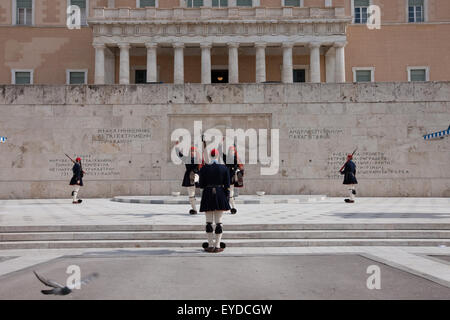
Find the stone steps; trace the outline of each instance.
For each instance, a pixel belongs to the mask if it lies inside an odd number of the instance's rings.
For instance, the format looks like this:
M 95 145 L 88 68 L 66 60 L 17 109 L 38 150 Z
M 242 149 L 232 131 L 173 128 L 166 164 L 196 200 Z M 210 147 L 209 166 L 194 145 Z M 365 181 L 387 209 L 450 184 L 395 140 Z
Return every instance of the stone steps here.
M 450 239 L 444 239 L 440 240 L 432 239 L 312 239 L 296 239 L 288 240 L 284 239 L 258 240 L 253 239 L 241 240 L 230 240 L 224 239 L 228 247 L 280 247 L 333 246 L 428 246 L 450 246 Z M 11 249 L 56 249 L 79 248 L 133 248 L 160 247 L 164 248 L 171 247 L 184 247 L 201 248 L 202 240 L 100 240 L 94 241 L 20 241 L 0 242 L 0 250 Z
M 450 230 L 450 223 L 308 223 L 278 224 L 225 224 L 226 231 L 267 231 L 272 230 L 276 231 L 291 230 Z M 126 224 L 112 225 L 104 224 L 102 225 L 89 224 L 85 225 L 43 225 L 39 226 L 33 225 L 28 226 L 24 225 L 18 226 L 0 226 L 0 233 L 24 233 L 33 232 L 37 233 L 42 232 L 96 232 L 155 231 L 204 231 L 204 225 L 194 224 L 175 225 L 139 224 Z
M 442 245 L 450 246 L 450 224 L 403 223 L 399 224 L 387 224 L 330 223 L 326 224 L 261 224 L 239 225 L 226 225 L 223 240 L 231 247 L 326 246 L 438 246 Z M 200 247 L 206 237 L 203 225 L 52 225 L 46 226 L 0 226 L 0 249 L 35 249 L 58 248 L 125 248 L 148 247 Z
M 450 230 L 307 230 L 249 231 L 231 231 L 225 230 L 224 239 L 321 239 L 450 239 Z M 168 231 L 164 232 L 154 231 L 140 231 L 118 232 L 114 231 L 110 232 L 42 232 L 12 233 L 0 233 L 0 242 L 4 242 L 17 241 L 21 242 L 30 241 L 64 241 L 131 240 L 203 240 L 206 234 L 202 231 Z

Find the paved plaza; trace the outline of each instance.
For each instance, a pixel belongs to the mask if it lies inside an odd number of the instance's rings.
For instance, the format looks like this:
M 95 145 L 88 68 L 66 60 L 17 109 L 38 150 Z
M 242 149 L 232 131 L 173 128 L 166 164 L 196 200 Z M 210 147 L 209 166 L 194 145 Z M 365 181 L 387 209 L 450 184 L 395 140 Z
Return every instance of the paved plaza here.
M 197 247 L 113 248 L 18 249 L 0 250 L 0 299 L 296 299 L 450 299 L 450 246 L 311 246 L 229 247 L 222 253 L 212 256 Z M 359 198 L 355 204 L 345 204 L 342 198 L 326 198 L 320 201 L 282 204 L 240 204 L 236 215 L 226 214 L 224 218 L 225 230 L 242 225 L 303 225 L 321 227 L 333 225 L 374 227 L 372 228 L 409 225 L 413 227 L 430 226 L 431 233 L 450 229 L 450 198 Z M 115 202 L 108 199 L 86 199 L 81 206 L 62 199 L 31 200 L 0 200 L 0 229 L 4 236 L 15 228 L 60 227 L 98 228 L 102 226 L 155 226 L 182 225 L 204 227 L 204 214 L 193 215 L 188 215 L 188 205 L 144 204 Z M 101 276 L 83 289 L 65 297 L 45 296 L 38 291 L 43 288 L 31 272 L 36 270 L 48 277 L 63 282 L 67 275 L 64 270 L 70 265 L 79 265 L 84 275 L 96 271 Z M 366 286 L 367 266 L 377 265 L 381 272 L 381 290 L 369 290 Z M 203 280 L 204 273 L 217 280 L 213 265 L 221 276 L 217 284 Z
M 433 224 L 450 223 L 450 198 L 359 198 L 355 204 L 345 204 L 342 198 L 327 198 L 321 201 L 287 204 L 266 203 L 262 204 L 238 205 L 238 214 L 224 216 L 224 225 L 259 224 L 329 223 L 381 223 L 385 224 L 394 223 L 426 223 Z M 115 202 L 108 199 L 85 199 L 81 205 L 73 205 L 70 200 L 56 199 L 0 200 L 0 226 L 71 225 L 135 224 L 174 225 L 202 225 L 204 221 L 204 214 L 192 215 L 187 214 L 190 209 L 189 205 L 145 204 Z M 253 196 L 240 196 L 241 200 Z M 286 195 L 277 197 L 285 199 Z

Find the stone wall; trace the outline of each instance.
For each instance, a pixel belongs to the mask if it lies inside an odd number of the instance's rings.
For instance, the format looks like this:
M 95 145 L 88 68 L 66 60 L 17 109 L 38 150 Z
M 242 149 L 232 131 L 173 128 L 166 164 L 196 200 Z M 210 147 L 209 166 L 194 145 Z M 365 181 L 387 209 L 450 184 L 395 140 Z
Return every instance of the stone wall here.
M 450 197 L 450 138 L 428 141 L 422 139 L 424 134 L 447 129 L 450 123 L 450 82 L 430 82 L 424 83 L 316 84 L 259 84 L 219 85 L 187 84 L 183 85 L 47 86 L 0 86 L 0 136 L 7 137 L 6 143 L 0 143 L 0 198 L 68 198 L 70 194 L 71 163 L 65 158 L 64 153 L 84 158 L 85 186 L 79 194 L 83 197 L 109 197 L 117 195 L 159 195 L 181 190 L 181 180 L 184 168 L 170 163 L 170 131 L 179 126 L 193 126 L 192 120 L 203 120 L 204 128 L 212 127 L 225 128 L 237 123 L 239 127 L 262 129 L 280 129 L 280 172 L 275 176 L 260 176 L 258 165 L 247 165 L 245 184 L 241 194 L 263 190 L 270 194 L 326 194 L 330 196 L 342 196 L 347 194 L 338 171 L 345 159 L 345 155 L 358 147 L 355 159 L 359 183 L 357 196 L 401 196 Z

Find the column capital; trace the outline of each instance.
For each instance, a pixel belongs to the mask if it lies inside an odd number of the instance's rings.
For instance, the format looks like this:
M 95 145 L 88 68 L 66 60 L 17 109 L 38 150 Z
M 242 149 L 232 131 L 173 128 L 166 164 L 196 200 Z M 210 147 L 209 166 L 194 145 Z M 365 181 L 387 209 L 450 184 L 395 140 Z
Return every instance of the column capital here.
M 105 49 L 106 47 L 107 46 L 103 43 L 93 43 L 93 47 L 96 49 Z
M 322 44 L 319 42 L 309 42 L 308 44 L 309 48 L 320 48 Z
M 208 49 L 212 48 L 212 43 L 210 42 L 202 42 L 201 44 L 200 42 L 200 47 L 203 49 Z
M 338 41 L 340 42 L 335 42 L 333 45 L 333 47 L 338 48 L 342 48 L 346 46 L 347 42 L 345 41 Z
M 229 48 L 238 48 L 240 45 L 240 43 L 236 42 L 228 42 L 227 45 Z
M 121 42 L 117 44 L 120 49 L 130 49 L 131 46 L 130 43 L 125 42 Z
M 265 42 L 255 42 L 254 45 L 256 48 L 265 48 L 267 47 L 267 43 Z
M 173 43 L 172 44 L 173 48 L 184 48 L 185 46 L 185 44 L 181 42 L 175 42 Z
M 284 42 L 283 44 L 282 42 L 282 47 L 285 48 L 292 48 L 294 47 L 294 43 L 290 42 Z
M 146 48 L 149 49 L 154 49 L 158 47 L 158 43 L 152 42 L 149 42 L 145 43 Z

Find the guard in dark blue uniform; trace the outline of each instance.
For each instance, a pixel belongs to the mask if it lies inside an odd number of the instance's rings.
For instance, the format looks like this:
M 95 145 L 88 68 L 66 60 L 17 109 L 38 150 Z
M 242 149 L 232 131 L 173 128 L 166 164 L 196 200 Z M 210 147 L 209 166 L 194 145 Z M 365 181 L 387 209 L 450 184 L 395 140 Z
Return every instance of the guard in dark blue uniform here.
M 82 159 L 78 157 L 76 160 L 72 169 L 73 173 L 73 176 L 70 181 L 70 185 L 75 187 L 74 188 L 73 192 L 72 190 L 73 204 L 78 204 L 82 202 L 82 200 L 81 199 L 77 199 L 78 194 L 81 186 L 83 186 L 83 177 L 84 173 L 82 169 L 81 160 Z
M 188 188 L 188 195 L 190 204 L 192 208 L 189 212 L 191 214 L 197 214 L 195 193 L 195 189 L 198 184 L 199 178 L 198 173 L 202 165 L 202 159 L 197 151 L 196 147 L 191 147 L 190 156 L 184 156 L 182 152 L 176 147 L 176 152 L 185 165 L 186 169 L 182 182 L 182 186 Z
M 344 179 L 343 184 L 348 186 L 350 197 L 349 199 L 345 199 L 345 202 L 350 203 L 354 203 L 356 192 L 355 186 L 358 184 L 356 177 L 356 166 L 354 162 L 352 161 L 353 157 L 350 153 L 347 157 L 347 161 L 344 166 L 344 168 L 339 172 L 344 175 Z
M 231 146 L 229 149 L 227 154 L 223 153 L 223 160 L 229 171 L 230 175 L 230 197 L 229 201 L 231 208 L 231 214 L 236 214 L 237 210 L 235 207 L 234 188 L 242 188 L 243 186 L 244 166 L 241 162 L 238 156 L 237 151 L 235 146 Z
M 220 252 L 224 250 L 225 246 L 221 241 L 223 231 L 222 226 L 222 216 L 224 211 L 230 210 L 229 199 L 229 194 L 230 180 L 229 171 L 226 166 L 218 163 L 219 153 L 218 149 L 213 149 L 211 152 L 212 163 L 207 165 L 203 166 L 199 173 L 199 185 L 203 190 L 200 208 L 200 212 L 205 212 L 206 222 L 206 231 L 208 238 L 208 242 L 203 244 L 203 248 L 208 252 Z M 213 236 L 213 230 L 215 233 L 215 240 Z M 215 222 L 215 228 L 212 226 Z

